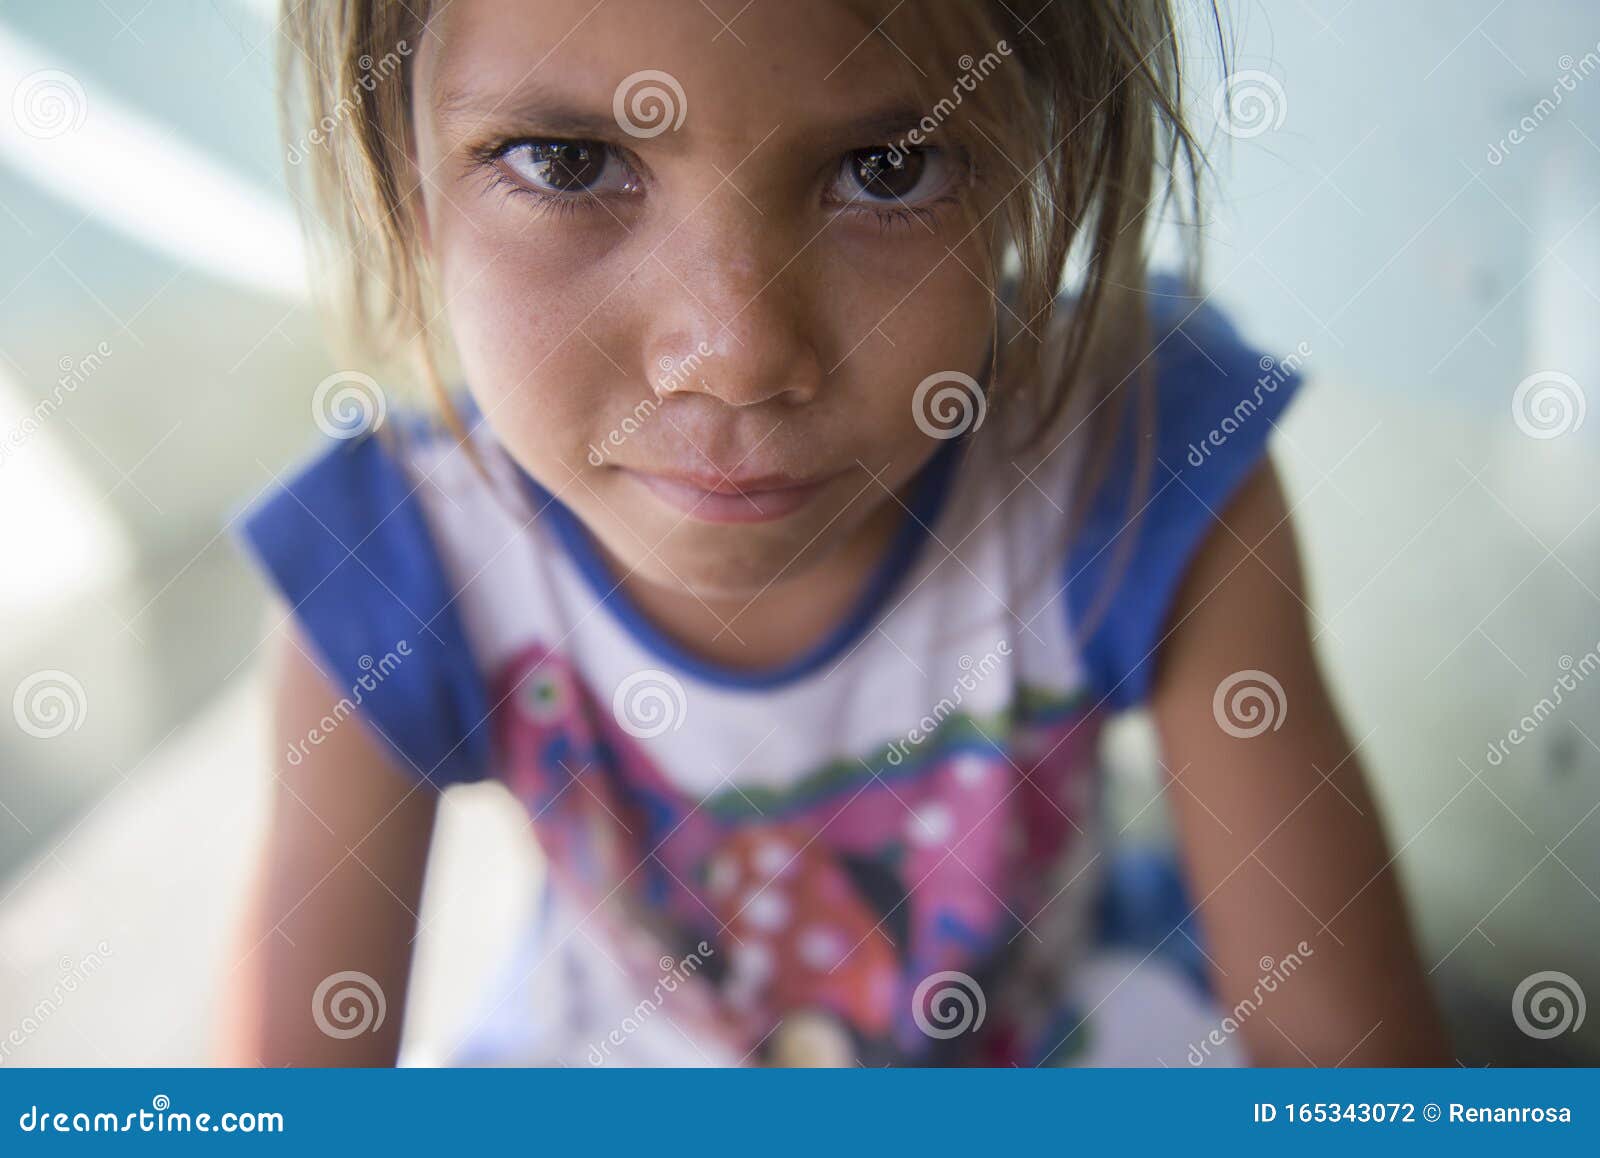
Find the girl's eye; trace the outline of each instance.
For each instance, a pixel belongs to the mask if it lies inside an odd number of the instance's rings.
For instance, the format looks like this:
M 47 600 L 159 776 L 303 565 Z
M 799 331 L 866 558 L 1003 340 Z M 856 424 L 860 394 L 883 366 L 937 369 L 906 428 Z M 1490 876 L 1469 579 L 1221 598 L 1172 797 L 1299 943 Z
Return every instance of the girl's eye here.
M 852 151 L 844 158 L 833 188 L 834 199 L 845 203 L 866 204 L 880 203 L 912 205 L 933 200 L 950 189 L 952 166 L 945 151 L 928 148 L 914 148 L 904 151 L 885 145 Z
M 496 159 L 497 165 L 513 179 L 535 192 L 554 196 L 630 192 L 636 187 L 635 179 L 611 147 L 597 141 L 546 140 L 518 142 L 500 151 Z

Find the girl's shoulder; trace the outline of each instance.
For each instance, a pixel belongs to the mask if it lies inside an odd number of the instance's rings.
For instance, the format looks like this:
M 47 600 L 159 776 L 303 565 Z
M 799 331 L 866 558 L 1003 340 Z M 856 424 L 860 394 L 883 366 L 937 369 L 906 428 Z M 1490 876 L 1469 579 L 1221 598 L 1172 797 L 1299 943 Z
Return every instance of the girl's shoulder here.
M 357 714 L 386 744 L 402 767 L 438 787 L 487 776 L 490 740 L 479 725 L 487 715 L 488 695 L 469 647 L 458 603 L 458 581 L 448 571 L 425 510 L 429 479 L 415 469 L 414 451 L 431 444 L 422 421 L 399 415 L 388 427 L 347 438 L 333 438 L 271 485 L 231 522 L 232 531 L 295 617 L 330 683 L 346 695 L 328 708 L 330 722 Z
M 1080 481 L 1089 495 L 1067 551 L 1064 583 L 1076 640 L 1093 684 L 1114 708 L 1135 706 L 1147 697 L 1178 585 L 1203 541 L 1222 528 L 1221 515 L 1242 484 L 1266 463 L 1269 440 L 1302 382 L 1302 369 L 1311 352 L 1305 341 L 1277 355 L 1247 343 L 1220 307 L 1184 290 L 1176 278 L 1155 278 L 1151 284 L 1152 349 L 1148 371 L 1153 384 L 1152 404 L 1142 421 L 1136 405 L 1127 405 L 1101 479 Z M 1116 388 L 1136 390 L 1134 376 Z

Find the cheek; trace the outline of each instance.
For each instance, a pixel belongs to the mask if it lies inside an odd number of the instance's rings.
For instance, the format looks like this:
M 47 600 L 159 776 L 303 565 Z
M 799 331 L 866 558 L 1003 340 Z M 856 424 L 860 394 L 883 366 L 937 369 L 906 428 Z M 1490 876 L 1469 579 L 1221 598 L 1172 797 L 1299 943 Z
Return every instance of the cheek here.
M 584 335 L 584 325 L 606 293 L 570 271 L 587 267 L 557 246 L 533 244 L 534 235 L 509 241 L 465 222 L 462 228 L 437 230 L 435 251 L 450 331 L 471 393 L 500 439 L 517 458 L 550 481 L 552 469 L 563 464 L 579 470 L 606 390 L 615 384 L 618 373 Z M 554 482 L 564 477 L 557 468 Z
M 871 428 L 900 443 L 926 437 L 916 422 L 913 401 L 919 385 L 931 375 L 955 372 L 982 380 L 989 364 L 997 303 L 982 279 L 984 258 L 980 249 L 951 255 L 941 246 L 931 244 L 900 247 L 884 246 L 882 259 L 851 255 L 847 267 L 835 270 L 829 280 L 848 292 L 835 294 L 834 327 L 844 363 L 856 405 L 871 422 Z
M 870 318 L 882 339 L 879 344 L 899 353 L 908 368 L 920 369 L 924 374 L 942 370 L 971 371 L 974 357 L 987 350 L 997 306 L 987 283 L 987 258 L 982 248 L 969 242 L 953 250 L 946 248 L 948 233 L 933 239 L 857 263 L 855 273 L 863 293 L 872 297 Z

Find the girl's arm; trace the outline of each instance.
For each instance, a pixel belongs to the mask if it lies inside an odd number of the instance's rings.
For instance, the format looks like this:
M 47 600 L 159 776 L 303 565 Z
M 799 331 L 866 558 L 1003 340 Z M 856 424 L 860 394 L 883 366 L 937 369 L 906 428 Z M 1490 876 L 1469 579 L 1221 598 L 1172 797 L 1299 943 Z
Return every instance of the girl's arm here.
M 347 716 L 317 745 L 306 740 L 348 692 L 330 686 L 280 607 L 273 616 L 279 662 L 275 681 L 274 762 L 276 769 L 270 824 L 237 953 L 238 966 L 225 981 L 221 1051 L 226 1065 L 392 1065 L 396 1061 L 424 870 L 437 799 L 436 790 L 396 767 L 361 721 Z M 363 990 L 371 1001 L 375 1019 L 379 992 L 385 1009 L 381 1026 L 347 1037 L 329 1035 L 354 1029 L 365 1015 L 355 997 Z M 314 1013 L 313 1001 L 320 983 L 348 971 L 367 976 L 332 983 Z M 291 745 L 305 754 L 296 765 L 288 761 Z
M 1359 755 L 1339 724 L 1314 660 L 1307 630 L 1300 562 L 1277 476 L 1268 462 L 1241 489 L 1195 559 L 1181 587 L 1158 671 L 1152 706 L 1167 761 L 1167 792 L 1177 823 L 1181 853 L 1200 913 L 1221 1004 L 1239 1021 L 1248 1052 L 1257 1064 L 1448 1065 L 1449 1047 L 1418 961 L 1374 802 L 1365 784 Z M 1281 728 L 1240 739 L 1221 728 L 1212 706 L 1219 684 L 1247 668 L 1268 673 L 1282 685 L 1286 710 Z M 1283 980 L 1270 977 L 1293 952 L 1304 962 Z

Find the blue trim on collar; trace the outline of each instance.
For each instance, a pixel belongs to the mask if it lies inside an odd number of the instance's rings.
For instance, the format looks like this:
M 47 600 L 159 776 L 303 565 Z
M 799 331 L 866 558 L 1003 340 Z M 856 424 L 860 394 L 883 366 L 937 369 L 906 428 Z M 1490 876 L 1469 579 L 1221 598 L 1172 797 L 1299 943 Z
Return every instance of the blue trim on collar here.
M 662 632 L 624 591 L 582 521 L 525 472 L 519 472 L 539 505 L 539 514 L 550 519 L 557 537 L 600 602 L 642 646 L 678 672 L 712 685 L 747 690 L 770 690 L 800 680 L 846 652 L 872 627 L 890 596 L 913 565 L 943 508 L 965 439 L 961 438 L 940 447 L 914 480 L 907 514 L 898 527 L 882 559 L 853 608 L 828 635 L 814 647 L 791 661 L 763 669 L 737 669 L 700 658 Z

